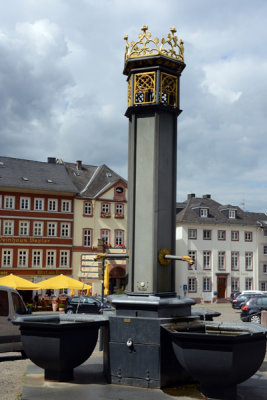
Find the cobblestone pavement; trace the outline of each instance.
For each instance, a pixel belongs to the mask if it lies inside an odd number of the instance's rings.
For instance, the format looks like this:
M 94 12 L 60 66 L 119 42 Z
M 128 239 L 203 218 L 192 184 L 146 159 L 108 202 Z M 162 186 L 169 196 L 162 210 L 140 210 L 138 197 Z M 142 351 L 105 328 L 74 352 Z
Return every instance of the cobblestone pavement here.
M 16 400 L 21 398 L 22 391 L 25 374 L 27 366 L 31 363 L 29 359 L 22 359 L 21 354 L 19 353 L 0 353 L 0 371 L 1 369 L 0 378 L 0 389 L 1 387 L 0 396 L 1 400 Z
M 22 360 L 20 353 L 0 353 L 0 366 L 1 370 L 0 379 L 0 386 L 1 390 L 0 395 L 1 400 L 18 400 L 21 396 L 26 369 L 31 362 L 30 360 Z M 233 310 L 230 303 L 225 303 L 219 304 L 213 303 L 215 304 L 198 304 L 197 307 L 206 307 L 213 310 L 220 312 L 221 316 L 216 318 L 215 321 L 236 322 L 240 322 L 240 310 Z
M 212 310 L 220 312 L 222 314 L 218 317 L 214 318 L 214 321 L 231 322 L 242 322 L 240 318 L 240 314 L 241 310 L 237 310 L 232 308 L 232 306 L 230 302 L 226 302 L 228 303 L 223 303 L 203 304 L 198 304 L 195 306 L 200 307 L 205 307 Z

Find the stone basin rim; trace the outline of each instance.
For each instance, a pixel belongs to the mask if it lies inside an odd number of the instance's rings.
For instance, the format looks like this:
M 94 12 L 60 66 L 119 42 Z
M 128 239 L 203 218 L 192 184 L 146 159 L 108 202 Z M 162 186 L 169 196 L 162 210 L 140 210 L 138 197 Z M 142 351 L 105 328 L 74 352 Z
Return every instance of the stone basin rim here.
M 264 337 L 267 338 L 267 328 L 257 324 L 249 323 L 231 323 L 227 322 L 203 321 L 196 321 L 196 320 L 191 323 L 181 322 L 173 322 L 161 325 L 169 334 L 170 334 L 177 338 L 183 338 L 190 337 L 193 341 L 193 339 L 202 338 L 208 341 L 212 338 L 219 340 L 236 341 L 247 340 L 251 340 Z M 207 332 L 201 332 L 203 328 L 211 330 Z M 200 331 L 197 331 L 199 327 Z
M 104 315 L 73 314 L 51 314 L 47 315 L 32 315 L 18 316 L 12 320 L 13 325 L 18 325 L 22 327 L 31 327 L 33 328 L 48 327 L 52 329 L 59 329 L 80 327 L 84 327 L 88 326 L 92 327 L 95 326 L 100 327 L 108 324 L 108 317 Z

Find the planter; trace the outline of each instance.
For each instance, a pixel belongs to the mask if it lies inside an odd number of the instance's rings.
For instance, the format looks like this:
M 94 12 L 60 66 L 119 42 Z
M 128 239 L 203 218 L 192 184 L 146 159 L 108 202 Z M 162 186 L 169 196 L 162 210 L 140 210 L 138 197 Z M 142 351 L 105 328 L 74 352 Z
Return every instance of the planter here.
M 64 312 L 65 308 L 65 306 L 62 302 L 62 305 L 61 302 L 58 306 L 58 310 L 61 312 Z
M 101 218 L 111 218 L 111 213 L 101 213 Z
M 218 323 L 212 322 L 208 323 L 194 322 L 191 324 L 176 324 L 163 326 L 169 333 L 172 337 L 172 344 L 177 359 L 181 365 L 191 377 L 200 382 L 200 390 L 205 396 L 220 399 L 234 399 L 236 395 L 236 385 L 251 377 L 259 368 L 263 362 L 266 350 L 266 329 L 250 324 Z
M 20 326 L 22 343 L 25 352 L 32 362 L 45 370 L 45 380 L 68 381 L 73 379 L 73 369 L 88 359 L 92 353 L 97 342 L 99 327 L 107 322 L 98 318 L 79 318 L 75 316 L 71 318 L 68 316 L 60 315 L 33 316 L 17 317 L 12 323 Z

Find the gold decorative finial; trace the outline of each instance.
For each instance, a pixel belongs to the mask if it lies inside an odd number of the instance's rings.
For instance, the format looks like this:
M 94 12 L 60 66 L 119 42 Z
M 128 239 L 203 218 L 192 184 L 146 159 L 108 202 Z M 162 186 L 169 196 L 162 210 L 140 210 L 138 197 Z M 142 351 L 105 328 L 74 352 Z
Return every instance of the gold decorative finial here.
M 144 33 L 148 30 L 148 26 L 144 25 L 143 26 L 141 29 Z
M 159 45 L 159 40 L 156 36 L 155 40 L 151 39 L 151 34 L 148 30 L 148 26 L 144 25 L 140 30 L 144 32 L 138 35 L 139 40 L 135 42 L 133 40 L 129 46 L 128 35 L 123 36 L 126 41 L 125 62 L 129 59 L 149 56 L 156 55 L 162 55 L 178 61 L 184 62 L 184 44 L 182 40 L 178 41 L 178 37 L 175 35 L 176 31 L 175 27 L 170 28 L 170 32 L 172 32 L 167 35 L 167 39 L 162 38 L 160 47 Z M 163 47 L 167 45 L 167 48 Z

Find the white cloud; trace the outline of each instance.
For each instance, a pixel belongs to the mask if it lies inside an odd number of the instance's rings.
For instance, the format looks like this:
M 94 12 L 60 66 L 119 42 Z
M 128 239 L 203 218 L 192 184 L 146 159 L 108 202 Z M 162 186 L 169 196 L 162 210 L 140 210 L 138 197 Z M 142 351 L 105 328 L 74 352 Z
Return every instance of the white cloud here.
M 243 91 L 234 90 L 233 88 L 238 80 L 239 71 L 242 67 L 240 62 L 222 61 L 224 62 L 217 62 L 211 65 L 202 66 L 205 73 L 205 79 L 201 85 L 203 89 L 207 88 L 209 92 L 220 100 L 224 102 L 235 103 L 241 96 Z
M 186 67 L 181 76 L 181 107 L 183 111 L 178 120 L 178 199 L 192 191 L 198 194 L 209 193 L 220 202 L 239 204 L 244 197 L 251 210 L 265 209 L 264 200 L 267 196 L 266 162 L 267 88 L 266 24 L 267 4 L 265 0 L 242 0 L 218 2 L 211 0 L 166 0 L 130 1 L 114 0 L 79 0 L 75 2 L 68 0 L 24 0 L 11 0 L 1 5 L 0 22 L 0 146 L 2 155 L 40 160 L 46 160 L 47 156 L 54 156 L 69 161 L 81 159 L 86 163 L 99 164 L 105 163 L 126 177 L 128 121 L 124 116 L 127 106 L 127 88 L 126 77 L 122 75 L 125 44 L 123 38 L 125 34 L 129 33 L 129 40 L 137 40 L 142 24 L 147 24 L 153 37 L 166 36 L 171 26 L 176 26 L 178 37 L 184 39 Z

